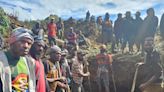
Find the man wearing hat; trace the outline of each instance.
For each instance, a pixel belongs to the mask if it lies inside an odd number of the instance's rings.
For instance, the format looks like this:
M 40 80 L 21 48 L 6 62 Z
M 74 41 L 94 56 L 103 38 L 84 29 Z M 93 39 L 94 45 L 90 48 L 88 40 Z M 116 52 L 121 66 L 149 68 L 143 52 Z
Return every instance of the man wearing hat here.
M 56 41 L 57 31 L 57 27 L 55 21 L 55 19 L 53 18 L 51 18 L 50 22 L 47 26 L 48 32 L 48 39 L 49 43 L 51 46 L 56 45 Z
M 35 37 L 34 40 L 34 42 L 30 50 L 30 54 L 31 56 L 35 61 L 35 69 L 37 70 L 35 70 L 37 86 L 37 92 L 46 92 L 46 85 L 45 78 L 44 67 L 41 59 L 44 53 L 46 45 L 44 41 L 43 42 L 42 38 L 38 37 Z
M 30 32 L 30 30 L 23 28 L 17 28 L 13 30 L 11 35 L 9 39 L 10 48 L 6 51 L 1 51 L 0 54 L 0 62 L 2 66 L 2 69 L 0 73 L 0 85 L 2 88 L 1 90 L 0 88 L 0 92 L 13 92 L 22 91 L 35 92 L 35 79 L 34 64 L 35 66 L 33 59 L 25 55 L 27 55 L 28 54 L 31 47 L 34 41 L 34 40 Z
M 84 70 L 84 59 L 85 53 L 80 50 L 77 51 L 77 56 L 75 60 L 73 61 L 72 68 L 72 79 L 73 77 L 72 84 L 72 92 L 84 92 L 83 85 L 82 86 L 83 78 L 84 77 L 86 77 L 90 75 L 90 73 L 89 72 L 85 73 L 84 74 L 83 68 Z
M 100 45 L 100 53 L 96 55 L 97 64 L 98 64 L 97 76 L 97 80 L 99 91 L 100 92 L 102 92 L 102 88 L 101 81 L 105 87 L 105 91 L 103 92 L 110 92 L 109 87 L 109 74 L 110 64 L 112 63 L 112 59 L 111 55 L 108 54 L 107 51 L 106 45 L 102 45 L 101 47 Z

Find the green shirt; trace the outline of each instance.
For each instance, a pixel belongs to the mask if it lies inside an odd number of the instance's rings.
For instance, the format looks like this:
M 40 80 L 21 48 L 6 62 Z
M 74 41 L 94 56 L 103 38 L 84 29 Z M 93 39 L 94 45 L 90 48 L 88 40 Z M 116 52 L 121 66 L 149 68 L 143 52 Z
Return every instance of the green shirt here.
M 14 92 L 17 91 L 15 92 L 20 92 L 20 88 L 19 85 L 23 83 L 25 84 L 25 90 L 28 90 L 28 86 L 29 88 L 28 83 L 28 69 L 25 63 L 25 59 L 23 57 L 15 58 L 14 58 L 10 52 L 6 52 L 6 54 L 8 61 L 11 71 L 12 85 Z

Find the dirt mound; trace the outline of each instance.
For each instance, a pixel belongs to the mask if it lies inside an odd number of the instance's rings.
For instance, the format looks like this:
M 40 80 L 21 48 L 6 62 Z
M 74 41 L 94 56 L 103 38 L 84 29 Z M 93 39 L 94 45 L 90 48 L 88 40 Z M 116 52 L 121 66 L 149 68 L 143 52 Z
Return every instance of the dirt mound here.
M 137 68 L 135 68 L 136 63 L 140 61 L 141 59 L 141 55 L 127 55 L 117 54 L 116 56 L 115 54 L 113 58 L 114 60 L 112 65 L 113 71 L 114 76 L 117 89 L 117 92 L 126 92 L 130 91 L 132 84 L 133 79 L 135 70 Z M 91 74 L 90 79 L 92 90 L 91 92 L 98 92 L 98 91 L 97 87 L 98 88 L 96 80 L 97 65 L 96 61 L 95 56 L 89 57 L 89 61 L 88 59 L 89 65 L 89 70 Z M 110 90 L 112 90 L 112 92 L 114 92 L 113 88 L 112 73 L 110 73 Z M 88 86 L 89 88 L 88 84 L 88 80 L 87 82 L 88 79 L 86 79 L 84 83 L 86 88 L 89 89 Z

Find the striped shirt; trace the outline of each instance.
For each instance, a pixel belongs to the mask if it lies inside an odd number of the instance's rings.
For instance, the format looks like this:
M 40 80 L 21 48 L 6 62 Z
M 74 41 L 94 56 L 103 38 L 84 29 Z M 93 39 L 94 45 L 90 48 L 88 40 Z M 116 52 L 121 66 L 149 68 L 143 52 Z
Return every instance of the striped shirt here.
M 83 77 L 79 75 L 80 71 L 83 71 L 83 64 L 78 61 L 76 57 L 73 61 L 72 68 L 72 73 L 73 81 L 78 84 L 82 84 L 83 78 Z

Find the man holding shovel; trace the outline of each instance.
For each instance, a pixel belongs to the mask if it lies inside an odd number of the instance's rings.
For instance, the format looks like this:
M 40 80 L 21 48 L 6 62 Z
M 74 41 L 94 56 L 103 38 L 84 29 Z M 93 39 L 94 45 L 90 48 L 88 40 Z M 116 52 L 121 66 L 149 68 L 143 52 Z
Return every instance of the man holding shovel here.
M 105 88 L 105 91 L 103 92 L 110 92 L 109 87 L 109 70 L 111 70 L 113 72 L 112 67 L 112 55 L 108 54 L 106 48 L 106 47 L 107 46 L 104 45 L 100 46 L 100 52 L 96 57 L 97 62 L 98 66 L 97 75 L 97 82 L 99 90 L 99 92 L 102 92 L 102 84 Z M 114 77 L 113 73 L 112 72 L 112 78 L 114 86 L 114 88 L 115 92 L 116 92 L 116 89 Z
M 136 64 L 138 65 L 136 71 L 138 72 L 138 76 L 137 74 L 135 74 L 133 84 L 134 86 L 135 82 L 138 87 L 139 87 L 139 91 L 135 91 L 136 92 L 161 92 L 156 90 L 158 89 L 154 89 L 150 91 L 151 85 L 158 82 L 159 78 L 161 75 L 161 67 L 159 66 L 160 62 L 160 56 L 158 52 L 154 49 L 154 41 L 153 37 L 146 37 L 144 43 L 144 47 L 145 53 L 144 62 Z M 134 89 L 136 87 L 133 86 L 131 92 L 134 92 Z M 138 80 L 137 83 L 136 83 L 136 79 Z M 138 78 L 135 78 L 136 77 Z M 156 91 L 153 91 L 154 90 Z

